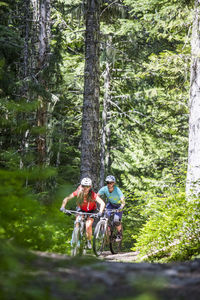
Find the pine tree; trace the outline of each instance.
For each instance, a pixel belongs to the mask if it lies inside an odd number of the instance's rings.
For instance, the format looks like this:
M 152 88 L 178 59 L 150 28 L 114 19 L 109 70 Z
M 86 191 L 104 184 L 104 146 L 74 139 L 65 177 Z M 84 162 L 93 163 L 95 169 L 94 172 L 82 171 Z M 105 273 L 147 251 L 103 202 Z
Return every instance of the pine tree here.
M 198 197 L 200 194 L 200 140 L 200 78 L 200 34 L 199 36 L 200 28 L 200 0 L 195 0 L 195 8 L 193 24 L 193 28 L 191 42 L 191 50 L 192 60 L 191 67 L 190 90 L 190 95 L 189 108 L 190 112 L 189 119 L 189 138 L 188 161 L 187 178 L 186 191 L 188 198 L 193 194 Z
M 93 181 L 94 188 L 97 189 L 98 185 L 99 165 L 99 52 L 100 46 L 99 42 L 100 28 L 100 2 L 97 0 L 87 0 L 86 9 L 86 13 L 85 17 L 86 21 L 85 46 L 85 67 L 84 74 L 85 78 L 84 85 L 84 96 L 83 105 L 82 126 L 81 151 L 81 178 L 86 177 L 91 177 Z

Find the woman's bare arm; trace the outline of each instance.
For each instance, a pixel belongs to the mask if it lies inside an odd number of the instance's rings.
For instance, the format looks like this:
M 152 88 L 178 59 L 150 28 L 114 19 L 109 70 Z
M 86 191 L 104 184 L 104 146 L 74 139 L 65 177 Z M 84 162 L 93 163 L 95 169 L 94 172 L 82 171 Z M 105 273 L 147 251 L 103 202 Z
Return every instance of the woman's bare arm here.
M 97 195 L 96 201 L 100 204 L 100 212 L 103 213 L 105 206 L 105 204 L 103 200 Z
M 70 199 L 74 198 L 74 196 L 72 192 L 69 196 L 65 197 L 62 203 L 62 204 L 61 208 L 65 208 L 65 207 L 67 203 Z
M 120 200 L 121 204 L 121 209 L 123 209 L 125 205 L 125 198 L 123 196 Z

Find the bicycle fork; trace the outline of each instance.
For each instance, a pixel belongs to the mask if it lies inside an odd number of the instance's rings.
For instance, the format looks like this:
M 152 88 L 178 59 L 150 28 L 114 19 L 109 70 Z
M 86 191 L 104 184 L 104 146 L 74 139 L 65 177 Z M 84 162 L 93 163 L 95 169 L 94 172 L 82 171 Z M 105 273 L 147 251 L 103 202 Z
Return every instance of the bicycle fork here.
M 106 238 L 106 242 L 108 242 L 109 236 L 108 238 L 109 232 L 108 223 L 108 219 L 106 218 L 101 218 L 102 221 L 103 219 L 104 223 L 105 221 L 103 230 L 104 232 L 104 237 Z
M 82 230 L 80 215 L 74 222 L 74 229 L 72 235 L 71 244 L 72 246 L 72 243 L 76 243 L 79 248 L 80 246 L 80 240 L 77 239 L 79 238 L 77 234 L 74 233 L 79 229 L 80 230 L 80 234 L 82 238 Z

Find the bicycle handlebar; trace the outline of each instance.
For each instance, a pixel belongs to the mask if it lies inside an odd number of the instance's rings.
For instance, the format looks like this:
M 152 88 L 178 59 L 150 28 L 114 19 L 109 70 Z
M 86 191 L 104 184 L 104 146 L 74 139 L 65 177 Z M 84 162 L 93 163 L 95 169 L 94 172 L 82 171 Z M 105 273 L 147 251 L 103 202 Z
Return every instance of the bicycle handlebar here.
M 121 212 L 123 210 L 119 209 L 109 209 L 105 208 L 106 213 L 107 212 L 112 212 L 110 213 L 115 212 Z
M 61 211 L 66 214 L 72 215 L 70 214 L 78 215 L 76 214 L 81 215 L 85 215 L 97 217 L 97 213 L 91 213 L 80 211 L 81 212 L 77 211 L 64 209 L 61 210 Z
M 72 210 L 62 209 L 61 211 L 66 214 L 71 215 L 71 214 L 78 215 L 78 214 L 81 215 L 85 215 L 85 216 L 87 215 L 91 217 L 96 217 L 97 219 L 98 215 L 97 217 L 97 213 L 92 213 L 80 211 L 76 211 Z M 104 213 L 109 212 L 114 213 L 122 211 L 123 210 L 115 209 L 107 209 L 106 207 L 104 212 L 106 212 Z

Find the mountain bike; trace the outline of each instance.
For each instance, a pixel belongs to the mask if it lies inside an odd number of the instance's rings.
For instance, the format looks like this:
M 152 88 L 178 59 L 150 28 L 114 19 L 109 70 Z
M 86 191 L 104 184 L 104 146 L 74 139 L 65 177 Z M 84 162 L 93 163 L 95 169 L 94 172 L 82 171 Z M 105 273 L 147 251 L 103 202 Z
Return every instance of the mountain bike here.
M 93 250 L 96 256 L 100 256 L 103 251 L 107 243 L 108 245 L 109 243 L 109 247 L 112 254 L 116 254 L 120 252 L 121 251 L 122 237 L 122 235 L 120 240 L 117 240 L 118 231 L 117 230 L 116 225 L 114 221 L 114 217 L 115 213 L 120 211 L 117 209 L 105 209 L 103 217 L 101 217 L 95 228 L 93 242 Z M 109 217 L 108 213 L 109 211 L 110 215 Z
M 78 216 L 75 221 L 74 223 L 74 227 L 72 235 L 71 244 L 71 256 L 80 256 L 84 254 L 86 254 L 87 245 L 86 228 L 86 223 L 88 216 L 92 216 L 94 217 L 97 215 L 93 213 L 81 212 L 70 210 L 66 210 L 66 209 L 62 211 L 67 215 L 73 215 Z

